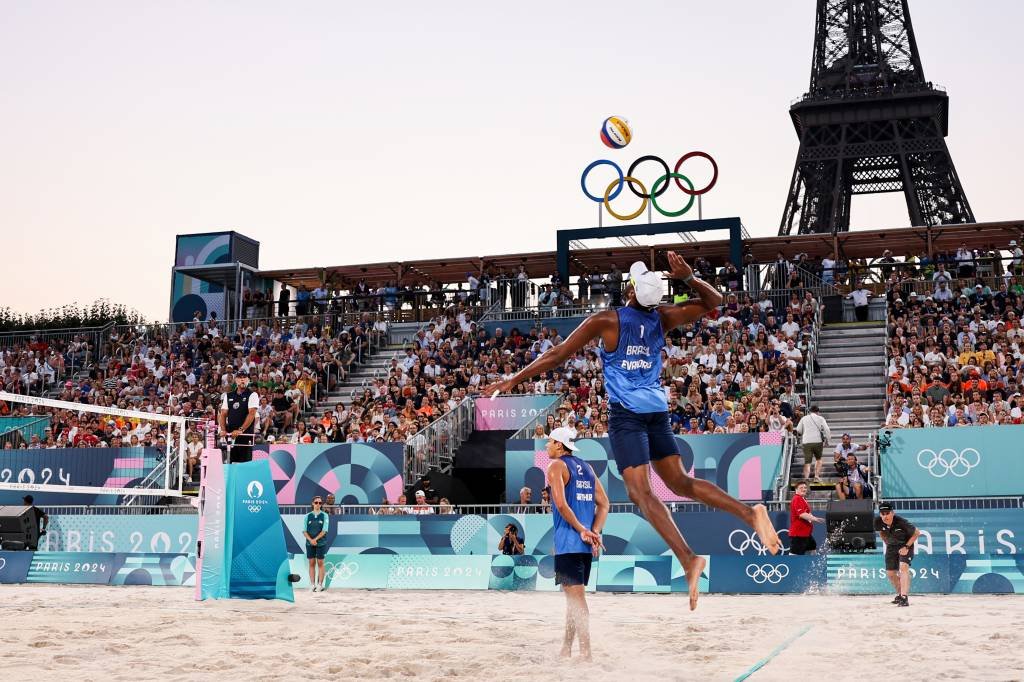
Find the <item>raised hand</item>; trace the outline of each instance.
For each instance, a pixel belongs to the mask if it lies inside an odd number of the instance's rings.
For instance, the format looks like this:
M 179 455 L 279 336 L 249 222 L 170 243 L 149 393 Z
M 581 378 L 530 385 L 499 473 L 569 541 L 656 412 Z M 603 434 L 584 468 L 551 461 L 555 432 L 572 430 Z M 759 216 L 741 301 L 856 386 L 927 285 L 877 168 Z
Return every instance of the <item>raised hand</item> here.
M 674 279 L 685 279 L 693 275 L 693 268 L 680 256 L 674 252 L 668 252 L 667 256 L 670 268 L 669 276 Z
M 488 385 L 482 389 L 482 393 L 488 397 L 493 398 L 502 393 L 507 393 L 511 391 L 514 386 L 507 380 Z

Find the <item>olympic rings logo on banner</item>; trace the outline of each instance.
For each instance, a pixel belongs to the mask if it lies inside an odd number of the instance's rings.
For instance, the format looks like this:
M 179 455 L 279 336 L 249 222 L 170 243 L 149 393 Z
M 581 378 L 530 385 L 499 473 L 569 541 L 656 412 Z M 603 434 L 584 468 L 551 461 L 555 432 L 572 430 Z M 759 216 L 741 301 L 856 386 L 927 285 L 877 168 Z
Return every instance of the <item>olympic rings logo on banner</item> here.
M 348 561 L 346 562 L 340 562 L 336 564 L 332 562 L 325 562 L 325 572 L 332 580 L 349 580 L 358 572 L 359 566 L 356 562 Z
M 950 475 L 961 478 L 967 476 L 972 469 L 980 464 L 981 459 L 979 451 L 973 448 L 966 448 L 958 452 L 950 448 L 946 448 L 936 452 L 930 449 L 922 449 L 917 456 L 917 461 L 920 466 L 928 471 L 933 477 L 940 478 Z M 947 453 L 951 455 L 950 459 L 945 458 Z M 922 456 L 927 454 L 926 460 L 922 460 Z
M 619 165 L 610 160 L 602 159 L 593 162 L 586 167 L 581 176 L 581 187 L 585 196 L 594 202 L 601 203 L 613 217 L 625 221 L 631 220 L 641 215 L 646 208 L 649 201 L 660 214 L 666 217 L 678 217 L 686 213 L 692 207 L 695 198 L 708 192 L 715 186 L 718 178 L 718 166 L 711 155 L 702 151 L 692 151 L 685 154 L 678 159 L 672 171 L 664 160 L 654 155 L 645 155 L 635 160 L 624 174 Z M 712 164 L 713 176 L 706 186 L 698 190 L 688 178 L 680 173 L 680 169 L 685 161 L 695 157 L 705 158 Z M 597 196 L 589 192 L 586 186 L 587 177 L 592 170 L 601 165 L 611 166 L 617 172 L 618 178 L 610 183 L 604 191 L 602 196 Z M 657 204 L 657 198 L 663 195 L 668 188 L 670 179 L 674 180 L 679 189 L 690 198 L 688 203 L 679 211 L 667 211 Z M 641 207 L 631 214 L 621 214 L 612 209 L 610 202 L 620 195 L 623 186 L 628 187 L 633 194 L 642 200 Z M 653 184 L 649 193 L 642 182 L 633 175 L 636 169 L 642 162 L 652 161 L 660 164 L 664 172 Z
M 251 513 L 258 513 L 261 511 L 262 507 L 261 505 L 256 505 L 250 504 L 252 505 L 248 505 L 248 511 Z
M 752 564 L 748 564 L 745 570 L 745 574 L 757 584 L 778 584 L 789 575 L 789 567 L 784 564 L 775 565 L 769 564 L 762 565 Z
M 760 543 L 759 539 L 755 533 L 749 533 L 742 529 L 734 529 L 728 537 L 729 547 L 742 556 L 746 550 L 751 549 L 758 555 L 767 555 L 768 549 Z M 782 547 L 780 542 L 780 548 L 779 553 L 783 554 L 787 552 L 788 548 Z M 776 532 L 781 536 L 784 533 L 788 534 L 788 529 L 782 529 Z M 737 542 L 736 537 L 743 538 Z

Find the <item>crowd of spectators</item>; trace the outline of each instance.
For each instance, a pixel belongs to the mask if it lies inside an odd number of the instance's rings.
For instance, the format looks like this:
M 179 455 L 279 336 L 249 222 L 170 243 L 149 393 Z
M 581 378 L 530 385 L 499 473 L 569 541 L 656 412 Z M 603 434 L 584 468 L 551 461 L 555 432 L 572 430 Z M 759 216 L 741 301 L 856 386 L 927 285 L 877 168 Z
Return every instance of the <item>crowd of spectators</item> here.
M 303 419 L 304 412 L 313 408 L 317 396 L 325 395 L 370 355 L 371 341 L 379 341 L 386 330 L 367 315 L 351 326 L 333 329 L 320 325 L 317 319 L 296 318 L 251 322 L 228 334 L 214 315 L 206 321 L 198 313 L 191 323 L 165 326 L 116 328 L 99 348 L 78 348 L 73 340 L 67 350 L 85 371 L 56 385 L 48 395 L 59 400 L 190 418 L 189 449 L 201 449 L 203 423 L 215 418 L 221 394 L 231 388 L 235 371 L 245 369 L 252 378 L 250 386 L 260 394 L 258 433 L 263 441 L 308 442 L 341 442 L 368 438 L 364 428 L 348 414 Z M 7 440 L 14 447 L 35 447 L 159 445 L 164 433 L 147 422 L 76 412 L 45 410 L 20 403 L 0 404 L 0 408 L 13 416 L 50 413 L 52 424 L 40 442 Z M 26 370 L 21 363 L 61 353 L 49 353 L 45 347 L 2 352 L 4 377 L 23 377 Z
M 427 425 L 488 385 L 508 377 L 563 339 L 555 327 L 499 328 L 490 334 L 473 319 L 474 301 L 468 297 L 445 309 L 348 404 L 310 414 L 316 398 L 335 388 L 370 350 L 370 337 L 386 330 L 365 313 L 359 324 L 335 330 L 319 325 L 320 317 L 254 321 L 229 334 L 215 316 L 205 321 L 199 313 L 191 323 L 158 327 L 116 329 L 101 349 L 68 348 L 80 363 L 90 360 L 87 376 L 60 385 L 50 396 L 63 400 L 184 416 L 199 420 L 213 419 L 222 393 L 231 388 L 235 370 L 246 369 L 259 396 L 257 443 L 412 441 Z M 802 404 L 796 389 L 806 362 L 818 302 L 808 293 L 802 299 L 794 295 L 781 311 L 767 295 L 756 301 L 730 293 L 719 310 L 687 327 L 669 330 L 663 356 L 663 385 L 676 433 L 733 433 L 782 429 L 801 414 Z M 516 388 L 515 393 L 565 393 L 566 400 L 543 427 L 545 432 L 562 424 L 574 426 L 582 438 L 607 435 L 608 407 L 596 342 L 583 349 L 559 369 Z M 156 446 L 161 435 L 117 419 L 76 415 L 77 425 L 58 416 L 41 448 L 76 441 L 88 445 L 136 444 Z M 33 348 L 3 355 L 5 376 L 25 375 L 17 362 L 48 357 L 47 348 Z M 588 288 L 588 296 L 609 296 L 608 302 L 621 303 L 621 273 L 616 284 Z M 204 439 L 197 421 L 187 445 L 197 456 Z M 79 431 L 88 431 L 96 438 L 81 438 Z
M 886 428 L 923 428 L 1024 423 L 1022 418 L 1024 375 L 1024 331 L 1021 327 L 1021 317 L 1024 312 L 1024 287 L 1021 280 L 1021 252 L 1015 241 L 1010 243 L 1011 259 L 1004 268 L 980 268 L 978 256 L 963 247 L 954 256 L 932 264 L 898 262 L 886 274 L 886 292 L 889 308 L 888 323 Z
M 89 336 L 84 334 L 74 334 L 68 339 L 61 338 L 49 339 L 39 336 L 26 340 L 20 340 L 0 349 L 0 385 L 4 391 L 17 394 L 40 395 L 58 381 L 62 380 L 70 373 L 92 362 L 96 349 Z
M 742 433 L 752 431 L 780 431 L 803 413 L 802 399 L 797 390 L 809 353 L 819 303 L 808 293 L 802 298 L 794 294 L 785 310 L 776 310 L 767 295 L 757 302 L 731 294 L 719 309 L 691 325 L 667 331 L 663 357 L 662 383 L 674 432 L 682 434 L 721 433 Z M 544 424 L 536 424 L 534 435 L 539 438 L 560 426 L 572 426 L 581 437 L 606 437 L 608 426 L 608 400 L 604 389 L 597 341 L 590 342 L 561 368 L 515 388 L 516 393 L 565 393 L 566 399 Z M 470 391 L 475 390 L 471 377 L 479 375 L 484 383 L 506 379 L 562 339 L 555 328 L 505 331 L 499 327 L 492 337 L 482 330 L 475 333 L 476 359 L 470 360 Z M 471 322 L 466 332 L 472 340 L 475 327 Z

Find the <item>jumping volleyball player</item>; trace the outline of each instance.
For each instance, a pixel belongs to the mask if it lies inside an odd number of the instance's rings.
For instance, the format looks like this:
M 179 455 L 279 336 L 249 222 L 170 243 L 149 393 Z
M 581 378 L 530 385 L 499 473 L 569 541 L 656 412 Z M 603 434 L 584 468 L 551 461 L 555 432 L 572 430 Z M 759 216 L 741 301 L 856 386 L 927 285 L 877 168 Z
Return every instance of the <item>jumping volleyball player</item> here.
M 692 268 L 679 255 L 669 251 L 670 277 L 689 286 L 701 298 L 676 305 L 661 305 L 661 278 L 639 261 L 631 266 L 626 307 L 593 313 L 561 344 L 552 348 L 514 376 L 486 389 L 493 397 L 562 364 L 593 339 L 600 338 L 605 387 L 610 401 L 609 435 L 615 459 L 631 499 L 679 559 L 688 580 L 690 610 L 696 609 L 699 580 L 706 561 L 692 551 L 675 525 L 666 506 L 652 492 L 649 480 L 650 465 L 674 494 L 693 499 L 733 514 L 753 528 L 769 552 L 776 555 L 780 543 L 764 505 L 749 507 L 709 482 L 692 478 L 684 471 L 669 421 L 666 397 L 659 380 L 662 368 L 660 352 L 664 344 L 664 330 L 692 322 L 721 304 L 722 297 L 710 284 L 694 276 Z

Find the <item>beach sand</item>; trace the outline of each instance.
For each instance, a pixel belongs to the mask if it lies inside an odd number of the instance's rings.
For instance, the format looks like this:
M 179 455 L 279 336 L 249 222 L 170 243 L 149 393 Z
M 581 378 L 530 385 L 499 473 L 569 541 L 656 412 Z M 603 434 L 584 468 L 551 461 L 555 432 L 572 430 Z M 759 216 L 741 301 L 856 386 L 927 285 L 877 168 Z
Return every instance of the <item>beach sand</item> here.
M 754 680 L 950 679 L 981 680 L 1024 679 L 1024 600 L 1011 596 L 913 596 L 910 609 L 891 606 L 888 597 L 813 595 L 759 596 L 702 595 L 697 612 L 688 612 L 685 595 L 589 594 L 595 661 L 588 664 L 558 660 L 565 605 L 560 593 L 517 592 L 361 591 L 296 592 L 296 603 L 236 600 L 196 603 L 189 588 L 2 585 L 0 599 L 4 635 L 0 653 L 1 679 L 136 680 L 416 679 L 431 680 L 734 680 L 808 624 L 809 629 L 749 679 Z

